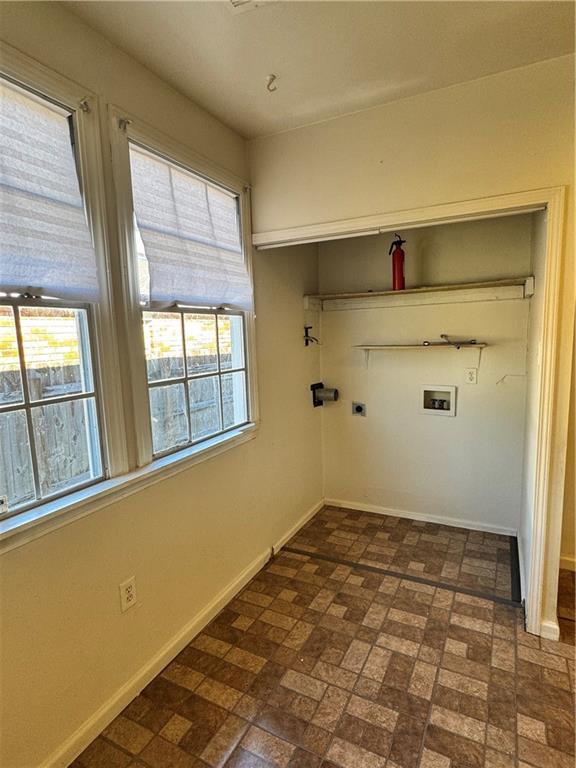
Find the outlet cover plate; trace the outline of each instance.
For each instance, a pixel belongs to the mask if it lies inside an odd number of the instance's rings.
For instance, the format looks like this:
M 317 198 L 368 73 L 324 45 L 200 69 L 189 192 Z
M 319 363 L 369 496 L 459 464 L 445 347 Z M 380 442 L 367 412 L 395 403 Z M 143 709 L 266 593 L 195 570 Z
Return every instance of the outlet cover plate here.
M 473 385 L 477 384 L 477 368 L 472 367 L 470 368 L 464 368 L 464 382 L 467 384 Z
M 135 576 L 133 576 L 128 579 L 119 585 L 121 611 L 124 612 L 135 606 L 137 602 L 136 587 L 136 583 Z

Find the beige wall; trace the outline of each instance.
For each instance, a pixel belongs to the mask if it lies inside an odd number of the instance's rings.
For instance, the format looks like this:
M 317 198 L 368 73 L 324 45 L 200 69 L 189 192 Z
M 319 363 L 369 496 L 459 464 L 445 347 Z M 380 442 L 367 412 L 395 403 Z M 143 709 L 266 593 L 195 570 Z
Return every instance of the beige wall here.
M 531 274 L 530 253 L 531 231 L 531 215 L 524 215 L 479 221 L 403 230 L 401 234 L 408 241 L 403 247 L 406 253 L 405 264 L 406 287 L 482 281 L 527 275 Z M 386 234 L 330 241 L 319 244 L 319 284 L 321 293 L 392 289 L 392 259 L 388 252 L 395 234 Z
M 0 561 L 2 592 L 2 724 L 4 731 L 0 764 L 5 768 L 36 768 L 146 663 L 250 563 L 280 539 L 296 521 L 322 497 L 319 416 L 310 405 L 309 383 L 318 379 L 318 352 L 301 344 L 303 319 L 301 293 L 315 288 L 316 262 L 311 248 L 279 256 L 259 255 L 255 263 L 259 374 L 262 423 L 258 438 L 4 555 Z M 135 574 L 140 605 L 124 615 L 119 612 L 118 583 Z
M 250 147 L 255 233 L 432 205 L 573 182 L 573 162 L 574 58 L 568 56 L 487 77 L 320 123 L 252 141 Z
M 323 379 L 328 385 L 340 387 L 340 401 L 323 409 L 323 447 L 326 497 L 353 506 L 361 505 L 408 514 L 426 515 L 457 524 L 513 532 L 517 531 L 520 515 L 526 379 L 526 353 L 529 300 L 465 303 L 454 304 L 323 312 L 321 322 L 321 351 Z M 531 215 L 404 231 L 408 285 L 435 283 L 461 282 L 531 274 Z M 391 234 L 324 243 L 319 246 L 320 292 L 388 288 L 391 262 L 388 251 Z M 445 332 L 461 338 L 476 338 L 490 344 L 479 357 L 478 350 L 406 351 L 373 353 L 366 369 L 362 354 L 351 346 L 364 343 L 410 343 L 436 338 Z M 420 414 L 420 386 L 429 384 L 457 386 L 457 416 L 453 418 Z M 478 384 L 464 384 L 464 368 L 478 367 Z M 352 400 L 367 403 L 367 418 L 352 415 Z
M 322 497 L 320 434 L 320 415 L 311 408 L 309 386 L 320 375 L 316 348 L 305 349 L 301 340 L 303 323 L 302 292 L 317 290 L 317 260 L 315 247 L 273 255 L 257 253 L 254 264 L 257 315 L 257 354 L 262 428 L 255 439 L 3 555 L 0 562 L 2 613 L 0 681 L 3 731 L 0 761 L 3 768 L 36 768 L 141 669 L 254 560 L 265 553 Z M 234 172 L 246 173 L 243 140 L 165 85 L 56 4 L 2 5 L 0 26 L 3 39 L 116 104 Z M 134 573 L 140 602 L 136 610 L 120 614 L 117 584 Z

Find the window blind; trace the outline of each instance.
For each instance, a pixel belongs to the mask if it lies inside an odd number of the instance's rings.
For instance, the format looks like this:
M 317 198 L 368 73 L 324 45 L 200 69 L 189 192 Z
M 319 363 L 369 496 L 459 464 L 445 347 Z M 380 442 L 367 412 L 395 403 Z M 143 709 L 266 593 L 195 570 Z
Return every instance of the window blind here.
M 0 290 L 21 293 L 29 288 L 40 289 L 43 295 L 83 301 L 95 300 L 98 296 L 98 284 L 95 254 L 85 212 L 77 174 L 68 113 L 57 107 L 0 79 Z
M 174 164 L 131 143 L 130 153 L 134 210 L 149 269 L 149 294 L 141 297 L 145 301 L 171 302 L 175 301 L 202 306 L 217 306 L 224 305 L 247 309 L 252 308 L 252 288 L 242 246 L 237 196 L 213 185 Z

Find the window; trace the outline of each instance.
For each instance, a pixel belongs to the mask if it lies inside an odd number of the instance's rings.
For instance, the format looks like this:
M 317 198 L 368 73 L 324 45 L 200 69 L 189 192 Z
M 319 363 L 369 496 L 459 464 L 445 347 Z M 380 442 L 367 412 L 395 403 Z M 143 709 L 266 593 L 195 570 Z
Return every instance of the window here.
M 246 313 L 252 308 L 252 288 L 242 246 L 238 196 L 192 173 L 182 166 L 131 142 L 130 158 L 140 301 L 142 310 L 153 456 L 165 454 L 225 433 L 248 423 L 250 419 L 246 334 Z
M 87 309 L 20 305 L 16 301 L 14 305 L 0 305 L 0 484 L 3 495 L 8 495 L 8 507 L 12 512 L 95 481 L 103 475 L 93 369 L 91 356 Z
M 144 311 L 143 316 L 152 431 L 153 453 L 159 454 L 201 441 L 247 423 L 248 419 L 244 332 L 244 322 L 242 314 L 177 310 L 169 312 Z
M 98 269 L 80 185 L 73 112 L 0 78 L 0 302 L 0 496 L 7 496 L 8 515 L 92 483 L 105 475 L 100 439 L 99 404 L 93 358 L 92 308 L 99 300 Z
M 148 474 L 169 473 L 255 436 L 256 407 L 252 355 L 254 323 L 251 275 L 240 224 L 249 204 L 242 182 L 162 137 L 141 130 L 110 107 L 111 182 L 115 187 L 117 233 L 112 231 L 105 207 L 107 165 L 102 163 L 98 100 L 80 86 L 48 72 L 11 48 L 3 52 L 0 74 L 0 514 L 0 532 L 9 532 L 84 504 L 91 496 L 115 494 L 123 486 L 146 484 Z M 108 240 L 117 248 L 117 258 L 108 259 Z

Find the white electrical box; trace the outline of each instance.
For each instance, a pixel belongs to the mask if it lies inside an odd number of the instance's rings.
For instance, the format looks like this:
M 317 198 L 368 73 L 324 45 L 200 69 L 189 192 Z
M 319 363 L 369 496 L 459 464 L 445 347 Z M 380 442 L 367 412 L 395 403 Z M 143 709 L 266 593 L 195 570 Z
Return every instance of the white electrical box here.
M 456 387 L 451 385 L 424 385 L 421 387 L 420 406 L 420 413 L 429 415 L 448 416 L 452 417 L 456 415 Z

